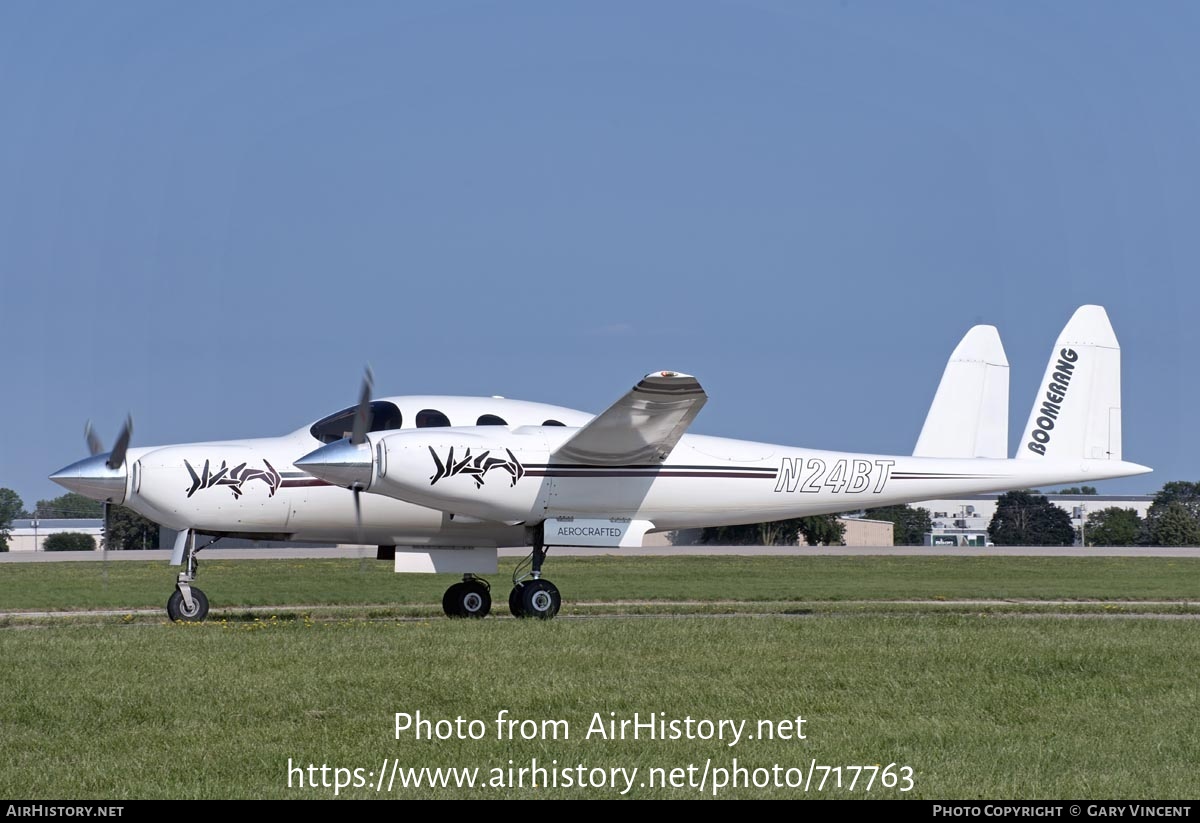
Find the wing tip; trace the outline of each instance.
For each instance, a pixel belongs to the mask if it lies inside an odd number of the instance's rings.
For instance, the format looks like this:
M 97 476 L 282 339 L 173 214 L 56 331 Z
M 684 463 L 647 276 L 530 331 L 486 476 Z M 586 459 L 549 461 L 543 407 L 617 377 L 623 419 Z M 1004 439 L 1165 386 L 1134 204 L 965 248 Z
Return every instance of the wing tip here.
M 635 387 L 635 391 L 675 395 L 698 394 L 705 394 L 699 382 L 693 375 L 667 370 L 648 373 Z

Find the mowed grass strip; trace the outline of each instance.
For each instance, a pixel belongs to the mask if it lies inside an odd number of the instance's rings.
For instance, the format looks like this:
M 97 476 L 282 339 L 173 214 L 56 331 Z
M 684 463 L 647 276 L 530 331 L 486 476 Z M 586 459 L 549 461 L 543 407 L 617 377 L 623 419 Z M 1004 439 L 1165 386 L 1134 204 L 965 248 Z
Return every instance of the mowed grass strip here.
M 0 730 L 0 796 L 74 798 L 331 797 L 333 788 L 288 788 L 287 762 L 378 770 L 386 757 L 407 766 L 478 767 L 485 783 L 494 767 L 543 765 L 638 768 L 639 785 L 653 768 L 720 766 L 835 765 L 900 763 L 914 767 L 916 788 L 906 796 L 930 798 L 1194 798 L 1200 793 L 1192 765 L 1200 759 L 1200 689 L 1194 676 L 1200 659 L 1200 636 L 1192 623 L 1150 620 L 1064 620 L 945 616 L 844 617 L 829 619 L 753 617 L 575 621 L 286 622 L 45 628 L 0 631 Z M 733 748 L 718 742 L 584 739 L 594 712 L 629 717 L 635 712 L 678 718 L 784 719 L 804 715 L 807 740 L 744 740 Z M 416 741 L 409 733 L 395 740 L 394 713 L 419 711 L 428 718 L 478 718 L 488 725 L 485 740 Z M 531 788 L 396 789 L 396 797 L 611 797 L 613 788 Z M 494 719 L 502 708 L 518 719 L 569 721 L 569 740 L 496 740 Z M 800 790 L 743 788 L 722 791 L 724 797 L 802 797 Z M 697 789 L 637 786 L 632 797 L 696 797 Z M 899 797 L 898 792 L 875 785 L 872 796 Z M 343 791 L 343 797 L 377 796 L 362 788 Z M 850 796 L 829 785 L 819 796 Z
M 1190 600 L 1200 594 L 1200 559 L 1178 558 L 941 557 L 647 557 L 556 558 L 551 555 L 544 572 L 562 591 L 567 614 L 575 603 L 622 600 L 753 601 L 809 601 L 939 599 L 1029 599 Z M 203 561 L 198 585 L 207 593 L 214 609 L 275 605 L 438 604 L 451 577 L 394 574 L 390 563 L 366 559 L 227 560 Z M 173 589 L 176 570 L 161 562 L 116 561 L 107 563 L 0 564 L 0 610 L 56 610 L 162 607 Z M 507 561 L 492 579 L 494 600 L 503 611 L 513 563 Z
M 561 620 L 581 619 L 763 616 L 792 617 L 961 615 L 1003 617 L 1052 616 L 1065 619 L 1122 618 L 1200 620 L 1200 602 L 1168 601 L 912 601 L 812 601 L 800 604 L 794 601 L 677 601 L 659 600 L 632 602 L 611 601 L 573 604 L 557 617 Z M 228 608 L 209 614 L 212 621 L 243 624 L 267 621 L 343 622 L 348 621 L 387 621 L 445 619 L 440 604 L 352 604 L 348 605 L 257 607 Z M 0 629 L 54 626 L 119 626 L 160 624 L 167 618 L 160 608 L 131 610 L 32 612 L 0 613 Z M 502 603 L 493 614 L 493 619 L 511 619 Z

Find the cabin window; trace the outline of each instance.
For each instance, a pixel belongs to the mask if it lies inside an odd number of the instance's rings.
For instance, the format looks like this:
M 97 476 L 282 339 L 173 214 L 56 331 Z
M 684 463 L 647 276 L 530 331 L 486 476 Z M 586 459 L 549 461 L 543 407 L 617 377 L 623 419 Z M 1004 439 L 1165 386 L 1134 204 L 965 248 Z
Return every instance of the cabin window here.
M 552 419 L 548 419 L 543 422 L 542 426 L 564 426 L 565 424 L 557 420 Z
M 327 444 L 351 436 L 357 407 L 353 406 L 339 411 L 320 420 L 310 428 L 310 434 L 320 442 Z M 392 403 L 385 401 L 375 401 L 370 404 L 371 423 L 367 430 L 371 432 L 395 430 L 401 427 L 402 415 L 399 409 Z
M 447 416 L 440 411 L 432 409 L 424 409 L 417 413 L 416 420 L 416 428 L 441 427 L 449 427 L 451 424 Z
M 481 426 L 505 426 L 509 424 L 504 419 L 496 415 L 490 414 L 483 414 L 478 419 L 476 425 Z

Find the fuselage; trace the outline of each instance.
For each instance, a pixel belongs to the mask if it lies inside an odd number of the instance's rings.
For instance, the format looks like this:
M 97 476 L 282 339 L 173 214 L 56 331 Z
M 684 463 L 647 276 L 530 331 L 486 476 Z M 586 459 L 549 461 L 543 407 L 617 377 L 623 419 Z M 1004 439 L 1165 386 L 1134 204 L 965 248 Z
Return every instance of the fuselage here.
M 1069 462 L 978 458 L 956 459 L 834 452 L 685 433 L 664 461 L 625 465 L 578 465 L 554 460 L 553 454 L 594 416 L 564 407 L 500 398 L 406 396 L 373 401 L 375 428 L 359 448 L 367 461 L 361 479 L 361 527 L 357 524 L 353 494 L 339 478 L 324 479 L 313 467 L 296 467 L 296 461 L 324 447 L 335 448 L 348 435 L 353 409 L 344 410 L 281 437 L 130 448 L 123 468 L 105 470 L 102 455 L 78 463 L 53 476 L 63 486 L 126 506 L 170 528 L 204 533 L 302 541 L 424 546 L 511 546 L 525 542 L 524 526 L 552 518 L 609 518 L 636 521 L 656 530 L 739 524 L 855 510 L 946 496 L 1096 480 L 1143 473 L 1146 468 L 1119 460 L 1081 459 Z
M 555 454 L 575 430 L 533 426 L 504 431 L 481 427 L 373 433 L 360 449 L 367 461 L 357 482 L 375 496 L 387 496 L 477 519 L 534 523 L 549 518 L 608 518 L 647 521 L 657 530 L 749 523 L 865 509 L 944 496 L 1105 479 L 1142 473 L 1149 469 L 1124 461 L 1084 459 L 1071 462 L 980 458 L 956 459 L 833 452 L 699 435 L 684 435 L 664 461 L 622 465 L 583 465 L 554 460 Z M 322 473 L 308 464 L 306 470 Z

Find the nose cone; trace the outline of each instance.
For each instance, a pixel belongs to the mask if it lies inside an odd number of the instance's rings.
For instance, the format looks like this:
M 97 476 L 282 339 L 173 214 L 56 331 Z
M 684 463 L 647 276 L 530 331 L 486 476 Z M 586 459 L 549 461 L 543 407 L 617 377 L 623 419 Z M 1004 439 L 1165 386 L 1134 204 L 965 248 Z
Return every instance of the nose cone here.
M 126 497 L 127 463 L 123 462 L 119 468 L 112 469 L 107 466 L 108 453 L 95 455 L 70 465 L 51 475 L 49 479 L 70 490 L 96 500 L 120 504 Z
M 374 465 L 374 456 L 369 443 L 354 445 L 346 438 L 322 447 L 295 461 L 295 467 L 337 486 L 366 490 L 371 484 Z

